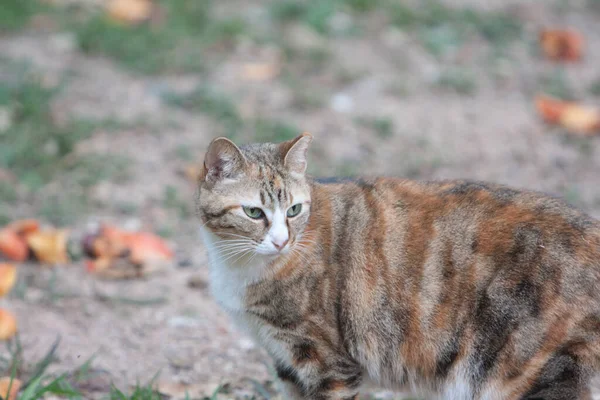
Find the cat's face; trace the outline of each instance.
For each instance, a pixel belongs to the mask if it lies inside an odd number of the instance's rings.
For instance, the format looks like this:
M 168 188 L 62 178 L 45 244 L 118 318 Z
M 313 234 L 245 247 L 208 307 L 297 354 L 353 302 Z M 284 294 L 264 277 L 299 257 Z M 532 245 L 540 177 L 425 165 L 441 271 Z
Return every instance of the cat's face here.
M 257 144 L 239 148 L 226 139 L 219 138 L 212 142 L 205 157 L 204 170 L 201 177 L 198 207 L 199 214 L 206 228 L 220 239 L 213 249 L 234 261 L 237 255 L 241 257 L 250 254 L 276 257 L 294 250 L 307 224 L 310 212 L 310 188 L 305 177 L 307 148 L 312 138 L 306 133 L 293 140 L 279 144 Z

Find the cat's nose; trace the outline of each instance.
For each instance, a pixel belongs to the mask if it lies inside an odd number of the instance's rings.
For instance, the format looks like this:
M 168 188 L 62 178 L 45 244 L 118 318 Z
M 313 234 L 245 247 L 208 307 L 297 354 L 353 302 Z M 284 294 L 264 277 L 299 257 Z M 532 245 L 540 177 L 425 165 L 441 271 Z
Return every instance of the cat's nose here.
M 289 241 L 289 238 L 284 239 L 286 240 L 280 241 L 272 240 L 272 242 L 275 248 L 279 251 L 285 247 Z

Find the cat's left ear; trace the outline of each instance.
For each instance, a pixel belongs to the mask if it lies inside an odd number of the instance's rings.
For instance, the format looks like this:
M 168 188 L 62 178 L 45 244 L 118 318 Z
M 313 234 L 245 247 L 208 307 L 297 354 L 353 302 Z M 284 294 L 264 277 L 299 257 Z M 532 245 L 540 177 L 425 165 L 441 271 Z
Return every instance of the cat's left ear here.
M 306 132 L 304 132 L 295 139 L 285 142 L 280 145 L 281 151 L 283 158 L 284 166 L 288 168 L 291 173 L 298 174 L 304 174 L 307 167 L 307 162 L 306 158 L 308 147 L 312 140 L 312 135 Z

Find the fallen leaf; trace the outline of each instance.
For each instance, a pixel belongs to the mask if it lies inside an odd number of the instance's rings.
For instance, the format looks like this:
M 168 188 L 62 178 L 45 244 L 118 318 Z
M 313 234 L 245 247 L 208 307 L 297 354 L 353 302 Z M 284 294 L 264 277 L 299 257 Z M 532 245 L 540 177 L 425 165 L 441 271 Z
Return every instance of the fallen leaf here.
M 26 236 L 31 233 L 40 231 L 40 225 L 39 221 L 32 219 L 26 219 L 24 220 L 18 220 L 13 222 L 9 224 L 6 228 L 13 231 L 22 236 Z
M 67 249 L 68 235 L 68 230 L 50 230 L 46 231 L 36 232 L 29 234 L 26 238 L 28 244 L 35 256 L 40 262 L 50 264 L 67 263 L 69 260 Z
M 16 319 L 13 314 L 3 309 L 0 309 L 0 340 L 6 340 L 12 338 L 16 334 L 17 330 L 17 324 Z
M 113 279 L 124 279 L 145 276 L 165 269 L 173 264 L 174 255 L 162 238 L 153 234 L 145 232 L 134 232 L 126 231 L 111 225 L 106 224 L 101 227 L 98 233 L 84 238 L 83 245 L 87 254 L 94 259 L 86 262 L 87 271 L 102 277 Z
M 584 41 L 583 36 L 577 32 L 572 30 L 546 29 L 540 32 L 539 37 L 542 50 L 546 57 L 553 60 L 568 61 L 577 61 L 581 59 L 583 51 Z
M 567 107 L 561 115 L 559 122 L 563 127 L 572 132 L 587 135 L 591 135 L 597 133 L 600 129 L 600 110 L 587 106 L 582 106 L 574 104 Z
M 116 249 L 122 246 L 130 250 L 129 258 L 133 263 L 142 264 L 151 260 L 169 260 L 173 259 L 174 255 L 162 238 L 151 233 L 143 232 L 133 232 L 125 231 L 109 225 L 105 225 L 101 228 L 100 235 L 109 239 L 113 244 Z
M 125 258 L 100 258 L 95 260 L 91 260 L 86 263 L 87 270 L 97 276 L 106 279 L 128 279 L 139 278 L 162 271 L 163 271 L 172 264 L 165 260 L 155 261 L 150 261 L 143 264 L 134 264 Z
M 254 81 L 266 81 L 271 80 L 276 77 L 279 73 L 279 68 L 277 64 L 271 63 L 248 63 L 243 66 L 242 75 L 245 80 Z
M 16 267 L 15 265 L 6 263 L 0 263 L 0 297 L 4 296 L 11 290 L 15 283 L 17 274 Z
M 0 252 L 7 258 L 11 260 L 21 262 L 26 260 L 28 256 L 28 249 L 25 240 L 21 237 L 14 231 L 5 227 L 4 229 L 0 230 Z
M 538 112 L 546 122 L 560 125 L 568 131 L 572 133 L 587 135 L 591 135 L 600 131 L 600 110 L 589 106 L 582 105 L 572 102 L 563 101 L 547 96 L 538 96 L 535 100 L 536 107 Z
M 17 395 L 23 383 L 20 380 L 13 377 L 8 376 L 0 378 L 0 395 L 2 399 L 7 400 L 17 400 Z
M 116 21 L 132 24 L 139 23 L 147 20 L 152 16 L 153 5 L 150 0 L 110 0 L 107 5 L 107 11 L 109 16 Z
M 558 123 L 560 120 L 560 118 L 566 107 L 568 107 L 570 103 L 555 99 L 551 97 L 545 96 L 537 96 L 535 100 L 535 104 L 538 112 L 546 122 L 553 123 Z

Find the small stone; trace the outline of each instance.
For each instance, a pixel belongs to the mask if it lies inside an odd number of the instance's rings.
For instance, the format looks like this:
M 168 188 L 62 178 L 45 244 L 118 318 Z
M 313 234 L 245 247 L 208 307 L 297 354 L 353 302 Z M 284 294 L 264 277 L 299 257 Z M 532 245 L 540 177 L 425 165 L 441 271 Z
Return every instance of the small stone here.
M 194 328 L 200 326 L 200 322 L 196 319 L 191 317 L 185 316 L 174 316 L 169 319 L 167 323 L 169 327 L 174 328 Z
M 50 46 L 56 51 L 62 53 L 69 53 L 74 52 L 77 48 L 77 40 L 74 34 L 69 32 L 60 33 L 50 36 Z
M 354 106 L 354 101 L 348 94 L 338 93 L 332 97 L 330 104 L 331 107 L 334 111 L 342 113 L 347 113 L 352 111 Z
M 199 275 L 192 275 L 188 280 L 187 285 L 188 283 L 188 287 L 197 289 L 201 289 L 203 290 L 208 288 L 208 283 L 204 277 Z

